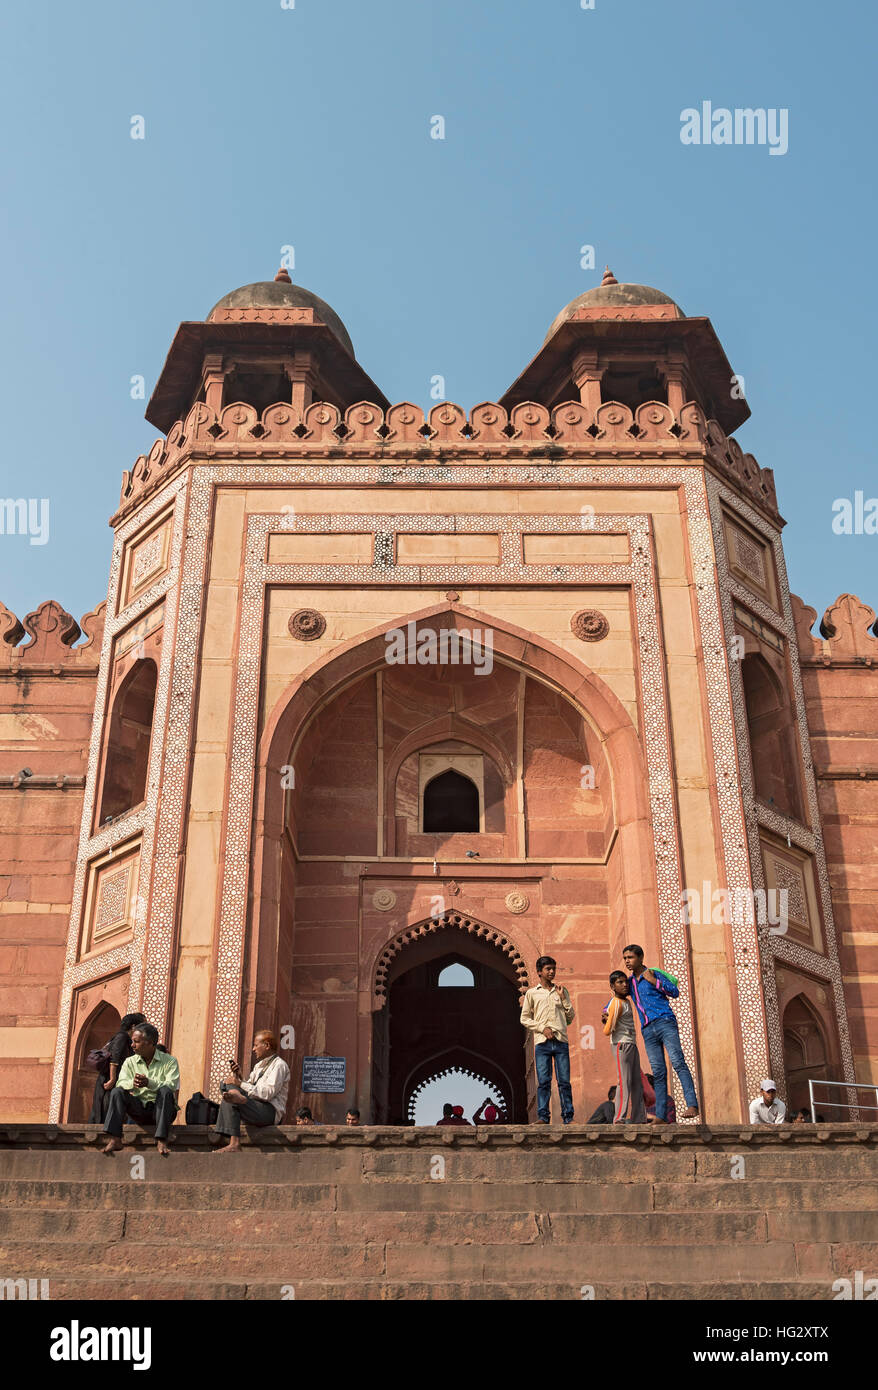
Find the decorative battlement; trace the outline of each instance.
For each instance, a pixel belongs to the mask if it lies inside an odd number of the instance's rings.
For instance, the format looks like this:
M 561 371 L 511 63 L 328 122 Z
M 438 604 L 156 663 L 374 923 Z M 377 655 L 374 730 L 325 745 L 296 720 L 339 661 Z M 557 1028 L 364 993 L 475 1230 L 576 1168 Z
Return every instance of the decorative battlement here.
M 55 672 L 83 670 L 93 673 L 99 664 L 107 602 L 101 603 L 78 623 L 56 600 L 43 602 L 21 621 L 0 602 L 0 670 L 40 669 Z M 88 640 L 79 647 L 74 646 L 84 633 Z
M 798 642 L 800 659 L 802 665 L 817 666 L 853 665 L 878 668 L 878 623 L 875 611 L 856 596 L 842 593 L 825 611 L 819 625 L 820 638 L 813 636 L 811 630 L 817 618 L 817 612 L 796 595 L 790 595 Z
M 760 466 L 715 420 L 708 420 L 695 402 L 686 403 L 676 415 L 667 404 L 651 400 L 633 410 L 617 401 L 602 402 L 594 411 L 574 400 L 550 409 L 536 402 L 522 402 L 509 409 L 486 401 L 466 412 L 453 402 L 438 403 L 425 418 L 422 408 L 406 401 L 386 408 L 364 400 L 342 412 L 329 402 L 314 402 L 302 412 L 288 402 L 273 403 L 260 414 L 253 406 L 235 402 L 216 412 L 201 401 L 123 475 L 119 510 L 110 522 L 115 524 L 193 456 L 263 458 L 317 455 L 348 462 L 359 457 L 411 458 L 419 463 L 431 457 L 447 461 L 450 451 L 466 460 L 475 456 L 505 458 L 613 455 L 628 460 L 661 458 L 667 453 L 704 455 L 723 477 L 780 526 L 773 472 Z

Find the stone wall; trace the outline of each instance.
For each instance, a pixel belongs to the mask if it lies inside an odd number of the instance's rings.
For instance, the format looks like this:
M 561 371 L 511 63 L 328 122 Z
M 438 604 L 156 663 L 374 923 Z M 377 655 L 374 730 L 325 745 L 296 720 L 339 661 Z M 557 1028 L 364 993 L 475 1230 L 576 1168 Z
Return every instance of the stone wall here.
M 811 632 L 817 613 L 793 595 L 811 746 L 816 777 L 857 1080 L 878 1083 L 878 858 L 874 849 L 878 827 L 878 638 L 875 634 L 875 612 L 855 596 L 844 594 L 823 614 L 818 637 Z
M 0 1113 L 9 1120 L 36 1121 L 47 1115 L 64 961 L 103 625 L 103 605 L 83 619 L 81 626 L 53 600 L 27 615 L 22 623 L 0 603 L 0 990 Z

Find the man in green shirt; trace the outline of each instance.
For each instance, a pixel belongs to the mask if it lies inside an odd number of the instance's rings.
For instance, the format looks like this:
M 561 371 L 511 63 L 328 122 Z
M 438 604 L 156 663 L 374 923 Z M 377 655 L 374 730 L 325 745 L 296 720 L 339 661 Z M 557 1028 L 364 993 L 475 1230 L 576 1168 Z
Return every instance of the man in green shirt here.
M 110 1101 L 104 1129 L 110 1137 L 102 1152 L 108 1156 L 122 1148 L 123 1123 L 128 1116 L 141 1123 L 155 1126 L 156 1147 L 159 1155 L 168 1156 L 169 1150 L 165 1141 L 178 1109 L 177 1098 L 180 1082 L 179 1067 L 176 1059 L 168 1053 L 157 1049 L 158 1031 L 152 1024 L 145 1022 L 134 1028 L 132 1035 L 133 1054 L 122 1063 L 116 1087 L 110 1092 Z

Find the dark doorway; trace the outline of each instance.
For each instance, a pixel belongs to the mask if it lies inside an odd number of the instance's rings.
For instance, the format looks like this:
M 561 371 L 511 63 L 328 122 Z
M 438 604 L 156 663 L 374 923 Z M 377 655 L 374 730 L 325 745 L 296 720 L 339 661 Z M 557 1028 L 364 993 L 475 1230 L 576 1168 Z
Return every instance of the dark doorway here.
M 510 1123 L 524 1123 L 527 1119 L 524 1031 L 520 1023 L 520 1000 L 514 968 L 501 950 L 452 928 L 443 928 L 410 945 L 398 958 L 388 988 L 386 1005 L 374 1015 L 374 1064 L 373 1099 L 376 1123 L 408 1124 L 412 1095 L 437 1074 L 456 1069 L 486 1080 L 501 1094 Z M 451 966 L 464 966 L 473 976 L 473 984 L 440 984 L 440 976 Z

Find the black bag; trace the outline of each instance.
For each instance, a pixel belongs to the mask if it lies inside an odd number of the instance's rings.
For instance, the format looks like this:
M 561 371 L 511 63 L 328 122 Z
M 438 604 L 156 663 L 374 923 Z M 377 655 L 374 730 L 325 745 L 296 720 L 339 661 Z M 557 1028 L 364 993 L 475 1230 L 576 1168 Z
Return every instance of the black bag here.
M 107 1077 L 109 1076 L 111 1061 L 111 1055 L 109 1049 L 109 1044 L 103 1048 L 91 1050 L 87 1055 L 85 1060 L 86 1066 L 96 1071 L 101 1075 Z
M 212 1125 L 218 1117 L 219 1111 L 219 1106 L 197 1091 L 188 1101 L 185 1108 L 185 1122 L 187 1126 L 204 1125 Z

